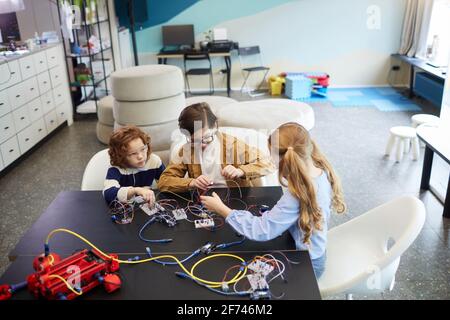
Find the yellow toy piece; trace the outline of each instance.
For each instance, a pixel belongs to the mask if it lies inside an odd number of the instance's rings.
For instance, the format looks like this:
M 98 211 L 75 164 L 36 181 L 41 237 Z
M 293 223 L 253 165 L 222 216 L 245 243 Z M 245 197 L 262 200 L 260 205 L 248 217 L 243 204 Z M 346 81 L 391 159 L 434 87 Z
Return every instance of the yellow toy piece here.
M 283 77 L 275 76 L 271 76 L 268 81 L 269 87 L 269 91 L 272 96 L 279 95 L 283 94 L 282 93 L 283 85 L 285 82 L 285 78 Z

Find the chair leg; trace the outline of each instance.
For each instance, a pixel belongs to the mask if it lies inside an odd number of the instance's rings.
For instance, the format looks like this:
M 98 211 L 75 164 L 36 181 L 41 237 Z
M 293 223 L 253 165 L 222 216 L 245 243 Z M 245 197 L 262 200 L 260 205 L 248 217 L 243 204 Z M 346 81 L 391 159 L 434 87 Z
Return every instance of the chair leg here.
M 385 151 L 385 155 L 389 157 L 390 153 L 391 154 L 393 146 L 394 146 L 396 137 L 394 136 L 396 135 L 391 134 L 388 141 Z
M 250 71 L 249 73 L 248 71 L 246 77 L 243 73 L 244 77 L 244 82 L 241 87 L 241 90 L 240 90 L 242 94 L 244 88 L 244 86 L 248 94 L 249 90 L 246 84 L 248 79 L 250 75 Z
M 410 139 L 405 139 L 404 142 L 404 152 L 405 154 L 409 153 L 410 149 L 411 142 Z
M 412 139 L 412 148 L 413 160 L 418 160 L 418 159 L 420 156 L 420 151 L 418 139 L 417 137 L 416 137 Z
M 188 92 L 191 96 L 192 94 L 189 83 L 188 75 L 186 73 L 185 78 L 185 79 L 188 91 Z
M 265 80 L 269 71 L 270 70 L 266 70 L 266 72 L 265 72 L 262 80 L 259 85 L 258 84 L 257 90 L 260 90 L 261 86 L 265 83 Z
M 400 162 L 401 161 L 403 157 L 404 147 L 404 139 L 400 138 L 398 138 L 397 148 L 396 153 L 396 162 Z
M 353 300 L 353 295 L 349 293 L 347 293 L 346 296 L 346 300 Z

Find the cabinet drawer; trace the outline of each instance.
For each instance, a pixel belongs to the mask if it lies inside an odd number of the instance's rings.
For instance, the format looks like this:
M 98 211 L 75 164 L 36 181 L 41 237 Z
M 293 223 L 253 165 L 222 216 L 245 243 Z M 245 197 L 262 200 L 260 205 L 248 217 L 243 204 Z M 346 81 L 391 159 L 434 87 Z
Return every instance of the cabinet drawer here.
M 48 134 L 49 133 L 58 127 L 58 125 L 56 113 L 55 110 L 51 111 L 47 114 L 44 117 L 45 122 L 47 130 Z
M 3 90 L 5 91 L 0 91 L 0 117 L 8 113 L 11 109 L 7 90 Z
M 14 136 L 2 144 L 0 145 L 0 149 L 5 168 L 7 166 L 17 159 L 20 155 L 20 151 L 18 143 L 16 136 Z
M 41 100 L 42 99 L 38 98 L 34 100 L 27 104 L 28 108 L 28 112 L 30 117 L 30 121 L 33 122 L 37 120 L 43 116 L 43 110 Z
M 27 79 L 36 75 L 36 72 L 34 64 L 34 60 L 33 55 L 32 55 L 19 59 L 19 63 L 21 71 L 22 79 L 23 80 Z
M 33 128 L 32 126 L 29 126 L 17 134 L 18 141 L 21 154 L 23 154 L 27 151 L 34 145 L 36 140 L 34 137 L 34 133 Z
M 40 96 L 38 82 L 36 77 L 33 77 L 23 82 L 25 92 L 26 96 L 26 102 L 28 102 Z
M 34 65 L 35 65 L 36 73 L 38 74 L 47 70 L 48 68 L 47 63 L 47 59 L 45 51 L 41 51 L 43 52 L 39 52 L 33 55 Z
M 28 111 L 28 106 L 26 105 L 22 107 L 21 107 L 14 111 L 12 113 L 14 121 L 14 125 L 17 132 L 21 131 L 31 123 Z
M 5 63 L 4 63 L 0 65 L 0 90 L 2 90 L 18 83 L 22 80 L 20 72 L 20 69 L 19 62 L 16 60 Z
M 8 114 L 0 118 L 0 143 L 1 143 L 12 137 L 16 132 L 14 125 L 14 122 L 13 117 L 11 113 L 8 113 Z
M 61 85 L 53 90 L 54 101 L 56 106 L 66 102 L 66 87 L 62 85 Z
M 39 89 L 40 94 L 43 94 L 49 91 L 51 88 L 50 76 L 48 72 L 46 71 L 37 76 L 37 78 Z
M 53 68 L 59 65 L 60 65 L 60 57 L 62 54 L 62 53 L 59 46 L 52 48 L 45 51 L 46 53 L 48 68 Z
M 63 84 L 65 76 L 64 73 L 64 69 L 60 66 L 49 70 L 50 74 L 51 82 L 53 88 L 55 88 L 62 84 Z
M 35 141 L 34 142 L 36 143 L 43 139 L 47 134 L 47 130 L 45 124 L 44 118 L 41 118 L 39 119 L 31 125 L 33 132 Z
M 16 85 L 8 89 L 7 88 L 9 101 L 10 102 L 11 110 L 17 109 L 19 107 L 23 105 L 27 102 L 27 98 L 25 85 L 24 83 L 20 83 Z
M 58 127 L 60 125 L 67 120 L 68 117 L 67 116 L 66 105 L 64 104 L 57 106 L 55 110 L 56 111 Z
M 55 108 L 52 91 L 49 91 L 41 96 L 42 109 L 44 114 L 45 114 L 54 109 Z

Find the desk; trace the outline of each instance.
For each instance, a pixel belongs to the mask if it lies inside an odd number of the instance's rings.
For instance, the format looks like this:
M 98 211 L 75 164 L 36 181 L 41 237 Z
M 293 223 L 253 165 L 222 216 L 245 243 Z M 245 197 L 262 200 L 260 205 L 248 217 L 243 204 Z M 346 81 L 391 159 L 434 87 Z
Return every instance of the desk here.
M 436 153 L 445 161 L 450 165 L 450 145 L 449 141 L 450 133 L 450 129 L 422 125 L 417 128 L 417 134 L 420 140 L 424 142 L 426 146 L 424 157 L 424 161 L 420 188 L 424 190 L 429 190 L 430 184 L 429 185 L 434 153 Z M 450 219 L 450 175 L 446 193 L 443 216 Z
M 409 57 L 405 55 L 397 54 L 392 54 L 391 56 L 409 64 L 411 69 L 410 72 L 410 84 L 409 82 L 410 98 L 414 97 L 413 96 L 413 89 L 415 70 L 414 68 L 417 68 L 441 80 L 445 81 L 446 75 L 447 74 L 443 73 L 441 68 L 432 67 L 426 63 L 427 61 L 419 58 Z
M 223 57 L 225 62 L 226 67 L 225 71 L 227 75 L 227 95 L 230 96 L 231 88 L 231 51 L 227 51 L 229 52 L 209 52 L 209 54 L 211 58 L 218 57 Z M 179 52 L 181 53 L 159 53 L 157 56 L 158 60 L 158 64 L 167 64 L 167 59 L 184 59 L 184 53 Z
M 14 261 L 0 280 L 0 284 L 12 284 L 24 281 L 26 276 L 32 272 L 32 261 L 35 256 L 43 252 L 43 243 L 48 232 L 56 228 L 66 228 L 79 233 L 87 238 L 101 249 L 109 253 L 117 253 L 124 259 L 138 255 L 142 257 L 146 256 L 145 247 L 151 246 L 153 255 L 170 254 L 183 258 L 209 241 L 216 243 L 232 242 L 240 239 L 228 224 L 213 232 L 195 229 L 191 223 L 183 221 L 173 228 L 157 223 L 150 226 L 145 235 L 154 239 L 163 238 L 174 238 L 173 242 L 166 244 L 148 244 L 138 238 L 138 231 L 148 218 L 142 211 L 136 210 L 134 221 L 127 225 L 118 225 L 110 221 L 107 207 L 100 191 L 68 191 L 61 192 L 10 253 L 10 259 Z M 120 271 L 125 285 L 116 293 L 109 295 L 101 288 L 97 288 L 82 298 L 90 299 L 229 299 L 229 297 L 218 295 L 200 287 L 191 281 L 177 277 L 173 274 L 180 269 L 176 266 L 163 266 L 153 263 L 130 266 L 122 265 Z M 247 240 L 241 244 L 228 248 L 226 252 L 232 252 L 246 259 L 250 259 L 257 255 L 282 250 L 291 260 L 300 261 L 298 265 L 291 264 L 287 273 L 288 283 L 274 279 L 272 288 L 275 295 L 285 293 L 285 299 L 320 299 L 320 294 L 308 252 L 295 250 L 295 243 L 287 232 L 281 236 L 268 242 L 258 242 Z M 273 206 L 282 195 L 281 187 L 257 187 L 255 188 L 242 188 L 242 199 L 249 204 L 264 204 Z M 69 234 L 57 234 L 50 241 L 50 250 L 59 254 L 63 257 L 70 255 L 77 249 L 83 249 L 88 246 Z M 231 258 L 218 258 L 218 260 L 209 260 L 204 267 L 199 267 L 198 274 L 210 279 L 223 277 L 224 266 L 237 263 Z M 25 290 L 14 295 L 14 299 L 33 299 Z M 231 197 L 239 197 L 238 189 L 232 188 Z M 200 259 L 195 258 L 185 264 L 189 266 Z M 218 189 L 219 195 L 226 192 L 226 189 Z M 163 194 L 164 198 L 177 197 Z M 239 203 L 231 205 L 236 208 Z

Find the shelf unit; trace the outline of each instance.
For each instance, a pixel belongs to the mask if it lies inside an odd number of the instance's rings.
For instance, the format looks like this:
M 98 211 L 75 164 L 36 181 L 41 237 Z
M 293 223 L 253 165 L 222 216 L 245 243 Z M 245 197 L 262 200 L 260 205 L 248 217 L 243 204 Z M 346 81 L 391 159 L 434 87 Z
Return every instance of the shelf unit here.
M 73 29 L 72 31 L 74 42 L 70 43 L 67 39 L 63 42 L 64 46 L 65 58 L 69 75 L 72 100 L 74 107 L 74 116 L 87 113 L 96 113 L 97 109 L 98 100 L 104 96 L 108 95 L 110 90 L 108 82 L 109 76 L 115 69 L 114 53 L 111 45 L 112 41 L 112 35 L 109 12 L 109 4 L 107 0 L 77 0 L 70 0 L 70 4 L 81 3 L 81 23 L 78 29 Z M 92 35 L 96 36 L 100 45 L 100 50 L 93 52 L 91 47 L 87 46 L 88 51 L 87 54 L 77 54 L 72 51 L 73 46 L 84 47 L 88 42 Z M 76 80 L 74 68 L 81 63 L 85 63 L 91 74 L 91 79 L 85 83 L 81 83 Z M 87 21 L 86 13 L 86 9 L 91 1 L 95 1 L 95 21 Z M 107 35 L 110 45 L 104 46 L 104 29 L 102 32 L 102 26 L 107 23 Z M 104 1 L 105 10 L 103 18 L 99 16 L 99 1 Z M 100 61 L 100 72 L 96 72 L 93 64 Z M 106 61 L 110 61 L 110 68 L 108 69 L 105 64 Z M 62 19 L 60 10 L 58 10 L 60 23 Z M 76 97 L 76 93 L 81 94 L 81 99 Z M 79 105 L 83 110 L 78 110 Z

